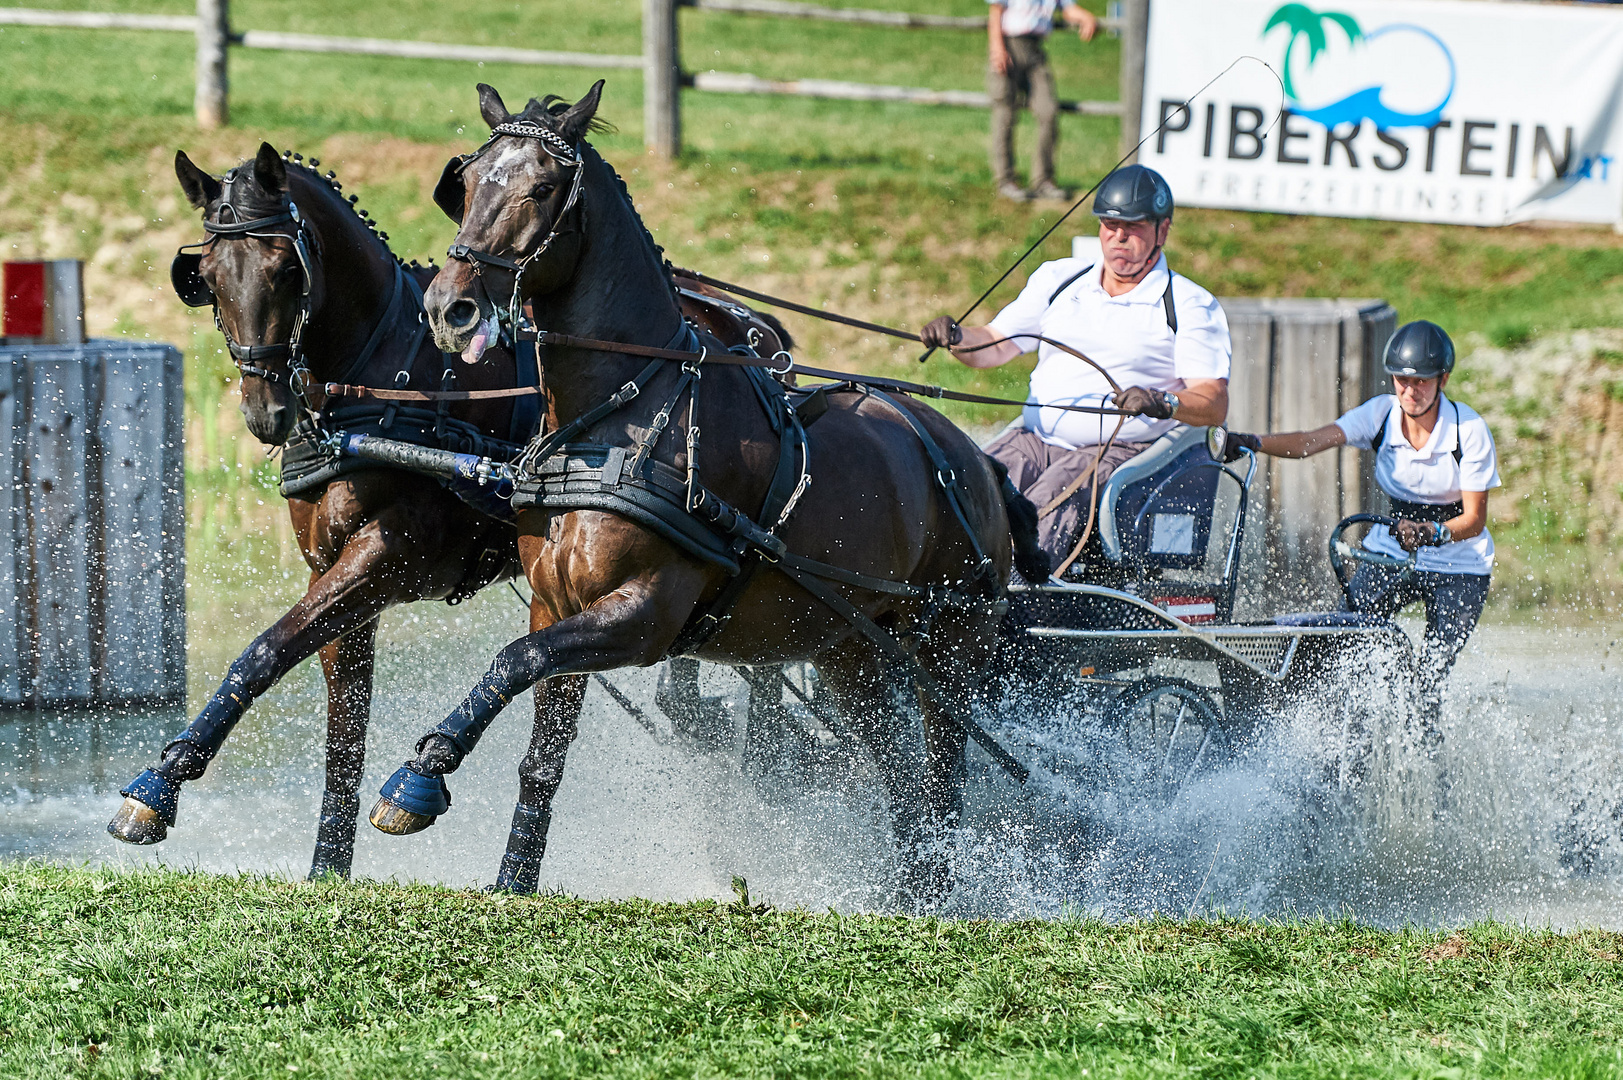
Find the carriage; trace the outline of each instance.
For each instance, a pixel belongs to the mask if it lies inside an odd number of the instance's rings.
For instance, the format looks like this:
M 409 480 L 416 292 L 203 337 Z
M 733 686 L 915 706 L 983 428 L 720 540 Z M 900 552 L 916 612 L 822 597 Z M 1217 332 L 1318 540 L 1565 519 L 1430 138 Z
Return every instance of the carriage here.
M 1040 584 L 1014 583 L 986 713 L 1018 758 L 1080 784 L 1110 784 L 1163 800 L 1197 777 L 1227 763 L 1286 709 L 1317 709 L 1332 739 L 1333 783 L 1344 788 L 1358 775 L 1381 710 L 1392 708 L 1396 672 L 1405 671 L 1412 651 L 1407 635 L 1387 619 L 1346 611 L 1291 612 L 1260 620 L 1235 620 L 1248 502 L 1258 465 L 1248 449 L 1235 464 L 1223 463 L 1224 429 L 1179 427 L 1118 468 L 1101 488 L 1096 536 L 1080 562 L 1063 578 Z M 743 731 L 743 766 L 758 780 L 805 775 L 808 760 L 840 751 L 840 724 L 829 703 L 819 700 L 815 672 L 806 664 L 744 675 L 750 694 Z M 1330 539 L 1330 563 L 1345 594 L 1353 563 L 1394 561 L 1348 540 L 1350 532 L 1391 519 L 1358 513 L 1338 523 Z M 680 730 L 714 747 L 724 707 L 717 697 L 696 708 L 684 705 L 666 678 L 659 700 Z

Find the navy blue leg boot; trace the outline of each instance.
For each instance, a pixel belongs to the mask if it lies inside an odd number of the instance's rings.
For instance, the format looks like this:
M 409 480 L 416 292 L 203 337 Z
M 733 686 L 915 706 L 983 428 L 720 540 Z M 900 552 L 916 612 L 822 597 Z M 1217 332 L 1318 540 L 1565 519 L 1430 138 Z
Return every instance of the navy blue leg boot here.
M 126 799 L 108 826 L 108 833 L 127 843 L 149 845 L 161 842 L 175 823 L 181 784 L 201 776 L 251 701 L 245 689 L 245 661 L 240 657 L 232 666 L 220 689 L 181 735 L 164 748 L 162 763 L 144 772 L 121 793 Z
M 545 850 L 547 834 L 550 824 L 550 811 L 520 803 L 515 808 L 509 840 L 500 867 L 494 890 L 533 895 L 537 891 L 540 867 Z
M 395 835 L 408 835 L 426 829 L 450 807 L 450 794 L 443 775 L 455 771 L 511 697 L 501 691 L 506 680 L 493 669 L 482 678 L 462 704 L 417 744 L 418 758 L 402 766 L 384 784 L 368 818 L 376 829 Z
M 325 790 L 323 796 L 314 855 L 308 879 L 315 880 L 329 873 L 346 880 L 350 878 L 359 809 L 359 799 L 355 793 Z

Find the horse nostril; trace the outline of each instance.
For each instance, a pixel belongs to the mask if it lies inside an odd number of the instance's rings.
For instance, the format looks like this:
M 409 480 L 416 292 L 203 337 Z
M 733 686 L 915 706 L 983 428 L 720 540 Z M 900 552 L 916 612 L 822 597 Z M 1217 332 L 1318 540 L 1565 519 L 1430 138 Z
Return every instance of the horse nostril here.
M 460 328 L 471 325 L 477 320 L 479 313 L 477 304 L 473 300 L 462 299 L 454 302 L 446 307 L 445 312 L 446 321 L 451 325 Z

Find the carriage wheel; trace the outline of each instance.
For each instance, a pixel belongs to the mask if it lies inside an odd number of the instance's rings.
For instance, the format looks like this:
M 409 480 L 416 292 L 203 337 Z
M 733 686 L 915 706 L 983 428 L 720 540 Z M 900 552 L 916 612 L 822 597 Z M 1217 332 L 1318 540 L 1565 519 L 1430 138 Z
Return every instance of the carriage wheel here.
M 1169 801 L 1183 785 L 1228 761 L 1232 748 L 1221 710 L 1207 689 L 1179 680 L 1154 680 L 1144 687 L 1127 690 L 1117 702 L 1115 726 L 1120 736 L 1117 778 L 1130 791 Z

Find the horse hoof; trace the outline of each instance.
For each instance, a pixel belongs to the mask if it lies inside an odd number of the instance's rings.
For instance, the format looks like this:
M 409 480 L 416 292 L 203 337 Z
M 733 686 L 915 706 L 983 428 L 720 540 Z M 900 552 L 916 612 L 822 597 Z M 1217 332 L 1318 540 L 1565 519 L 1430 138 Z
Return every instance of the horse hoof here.
M 409 835 L 426 829 L 450 807 L 450 793 L 442 777 L 425 775 L 408 763 L 397 770 L 381 788 L 380 797 L 369 815 L 370 822 L 379 830 L 394 835 Z
M 419 814 L 401 807 L 392 802 L 386 797 L 380 797 L 369 814 L 369 821 L 377 829 L 390 835 L 408 835 L 420 832 L 431 826 L 436 820 L 436 816 Z
M 163 841 L 167 835 L 167 825 L 159 813 L 133 797 L 126 797 L 121 807 L 107 827 L 107 832 L 117 839 L 126 843 L 144 846 L 154 845 Z

